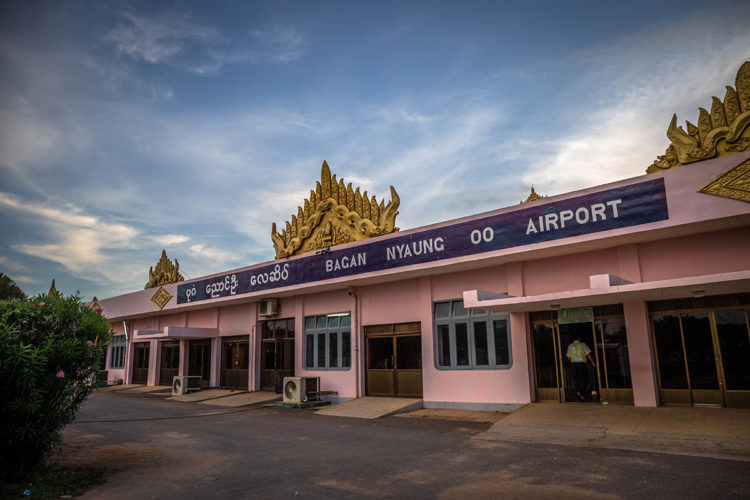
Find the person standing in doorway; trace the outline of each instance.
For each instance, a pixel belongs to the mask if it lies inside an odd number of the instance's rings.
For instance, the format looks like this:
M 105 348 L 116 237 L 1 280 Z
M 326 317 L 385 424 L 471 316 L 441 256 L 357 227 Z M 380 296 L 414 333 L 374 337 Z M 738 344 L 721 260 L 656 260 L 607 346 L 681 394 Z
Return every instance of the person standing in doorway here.
M 585 401 L 583 393 L 589 384 L 589 376 L 587 364 L 587 360 L 591 362 L 593 366 L 596 366 L 591 354 L 591 350 L 585 343 L 581 342 L 581 337 L 579 334 L 574 341 L 568 345 L 566 355 L 567 359 L 571 362 L 572 366 L 573 384 L 576 394 L 581 402 Z

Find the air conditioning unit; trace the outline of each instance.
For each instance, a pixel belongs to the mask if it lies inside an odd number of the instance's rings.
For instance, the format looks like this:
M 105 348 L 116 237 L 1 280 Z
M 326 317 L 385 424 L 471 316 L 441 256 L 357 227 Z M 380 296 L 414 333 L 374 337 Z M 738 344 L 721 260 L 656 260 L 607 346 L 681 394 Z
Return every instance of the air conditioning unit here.
M 279 314 L 279 300 L 275 298 L 269 299 L 263 299 L 259 301 L 259 316 L 266 317 L 275 316 Z
M 299 404 L 307 401 L 307 386 L 305 377 L 284 377 L 283 382 L 283 402 L 286 403 Z
M 174 376 L 172 384 L 172 395 L 175 396 L 183 395 L 195 391 L 200 391 L 201 388 L 202 376 Z

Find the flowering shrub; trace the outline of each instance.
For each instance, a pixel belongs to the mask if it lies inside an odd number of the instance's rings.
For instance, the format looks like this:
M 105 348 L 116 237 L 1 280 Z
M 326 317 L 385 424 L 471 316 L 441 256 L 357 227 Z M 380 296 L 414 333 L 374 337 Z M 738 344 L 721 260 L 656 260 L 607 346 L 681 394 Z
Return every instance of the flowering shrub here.
M 61 297 L 44 295 L 28 299 L 0 300 L 0 481 L 3 473 L 24 473 L 43 462 L 61 438 L 62 428 L 73 420 L 78 409 L 87 396 L 98 367 L 105 354 L 110 335 L 109 326 L 105 318 L 82 303 L 79 296 Z

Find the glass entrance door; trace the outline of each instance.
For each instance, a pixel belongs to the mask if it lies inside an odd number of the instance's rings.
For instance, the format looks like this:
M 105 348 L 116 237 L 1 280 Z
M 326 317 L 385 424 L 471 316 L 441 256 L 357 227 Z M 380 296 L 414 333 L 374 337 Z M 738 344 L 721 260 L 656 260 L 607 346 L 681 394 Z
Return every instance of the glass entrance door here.
M 422 374 L 421 323 L 411 323 L 371 326 L 365 327 L 366 347 L 366 392 L 368 396 L 423 397 Z
M 132 384 L 147 384 L 150 349 L 150 344 L 146 342 L 147 343 L 134 343 L 133 370 Z
M 294 376 L 294 318 L 266 321 L 261 324 L 261 390 L 281 393 L 284 377 Z
M 692 311 L 657 314 L 651 316 L 658 367 L 661 402 L 666 405 L 697 405 L 750 407 L 750 329 L 748 325 L 748 308 L 708 311 Z
M 189 340 L 189 351 L 188 376 L 202 376 L 201 385 L 202 388 L 208 388 L 210 384 L 211 350 L 211 339 Z
M 578 402 L 595 403 L 599 402 L 633 404 L 633 395 L 625 323 L 619 306 L 602 306 L 594 308 L 594 322 L 560 324 L 556 321 L 557 315 L 553 312 L 531 313 L 532 327 L 532 345 L 536 402 Z M 567 357 L 569 346 L 577 339 L 586 346 L 593 361 L 589 361 L 587 356 L 581 355 L 585 362 L 575 363 Z M 608 316 L 604 314 L 619 314 L 616 316 Z
M 178 374 L 180 352 L 179 345 L 179 341 L 165 341 L 161 343 L 159 384 L 164 385 L 171 385 L 174 377 Z
M 247 336 L 242 337 L 230 337 L 222 339 L 222 357 L 221 386 L 227 388 L 248 390 L 249 340 Z

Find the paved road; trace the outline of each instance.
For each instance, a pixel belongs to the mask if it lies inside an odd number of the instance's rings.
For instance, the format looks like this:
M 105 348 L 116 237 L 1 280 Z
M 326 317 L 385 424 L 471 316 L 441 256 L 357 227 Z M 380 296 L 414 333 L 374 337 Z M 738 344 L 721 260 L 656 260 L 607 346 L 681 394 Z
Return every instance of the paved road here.
M 488 423 L 436 420 L 424 418 L 388 417 L 372 421 L 315 415 L 312 411 L 266 407 L 223 409 L 197 404 L 166 401 L 154 395 L 93 394 L 80 412 L 77 421 L 66 428 L 62 461 L 72 464 L 95 464 L 108 468 L 107 483 L 89 491 L 84 498 L 162 498 L 183 500 L 197 498 L 570 498 L 750 498 L 750 467 L 747 462 L 580 447 L 492 442 L 471 438 L 489 427 Z

